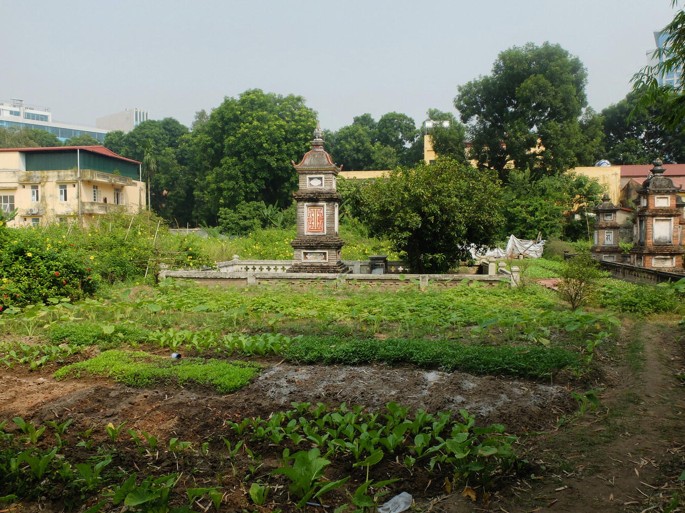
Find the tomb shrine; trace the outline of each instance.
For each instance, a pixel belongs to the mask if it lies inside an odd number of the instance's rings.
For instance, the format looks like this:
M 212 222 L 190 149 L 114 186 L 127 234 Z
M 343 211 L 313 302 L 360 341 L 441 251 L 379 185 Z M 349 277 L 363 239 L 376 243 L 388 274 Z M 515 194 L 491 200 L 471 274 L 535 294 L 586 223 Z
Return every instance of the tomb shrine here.
M 311 150 L 305 154 L 299 164 L 292 163 L 298 174 L 298 190 L 293 194 L 297 207 L 297 236 L 291 243 L 294 250 L 294 262 L 288 272 L 309 273 L 346 273 L 350 270 L 341 260 L 341 249 L 344 243 L 339 236 L 338 214 L 340 198 L 336 188 L 336 180 L 341 168 L 334 164 L 330 155 L 324 149 L 324 143 L 320 127 L 317 125 L 311 145 Z

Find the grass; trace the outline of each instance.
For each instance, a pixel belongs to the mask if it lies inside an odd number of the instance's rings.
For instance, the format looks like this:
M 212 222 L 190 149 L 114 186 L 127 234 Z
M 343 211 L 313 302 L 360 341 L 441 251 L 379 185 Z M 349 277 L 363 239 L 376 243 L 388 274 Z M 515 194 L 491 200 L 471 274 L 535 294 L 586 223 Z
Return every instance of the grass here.
M 110 377 L 116 381 L 134 387 L 147 387 L 170 382 L 175 382 L 181 385 L 194 384 L 212 387 L 219 393 L 228 393 L 246 386 L 259 372 L 259 366 L 240 362 L 231 363 L 212 359 L 194 359 L 174 360 L 139 351 L 108 350 L 91 359 L 63 367 L 55 373 L 55 379 L 65 379 L 69 377 L 79 377 L 84 374 L 89 374 Z

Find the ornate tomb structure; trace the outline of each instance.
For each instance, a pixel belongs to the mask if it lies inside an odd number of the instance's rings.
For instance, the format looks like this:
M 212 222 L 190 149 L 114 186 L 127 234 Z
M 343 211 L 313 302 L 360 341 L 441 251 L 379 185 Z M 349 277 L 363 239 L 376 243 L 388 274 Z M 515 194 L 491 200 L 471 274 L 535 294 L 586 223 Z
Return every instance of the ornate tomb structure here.
M 294 249 L 294 263 L 288 272 L 325 273 L 345 273 L 350 271 L 341 261 L 341 249 L 344 244 L 338 233 L 338 211 L 340 198 L 336 189 L 336 181 L 340 168 L 334 164 L 330 156 L 324 149 L 321 129 L 317 126 L 315 131 L 311 150 L 305 154 L 299 164 L 292 163 L 297 171 L 299 188 L 293 195 L 297 205 L 297 235 L 291 244 Z
M 683 243 L 682 238 L 683 208 L 678 196 L 680 188 L 675 186 L 670 178 L 663 176 L 665 170 L 662 166 L 662 161 L 656 160 L 649 176 L 638 191 L 639 196 L 636 217 L 636 231 L 635 244 L 631 251 L 631 257 L 634 265 L 647 268 L 681 272 L 683 268 Z

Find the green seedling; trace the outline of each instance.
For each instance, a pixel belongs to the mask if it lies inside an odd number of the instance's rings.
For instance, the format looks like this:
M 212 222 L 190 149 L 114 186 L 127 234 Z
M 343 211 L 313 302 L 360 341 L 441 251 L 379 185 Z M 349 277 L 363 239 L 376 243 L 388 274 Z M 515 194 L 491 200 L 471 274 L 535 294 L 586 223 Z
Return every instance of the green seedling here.
M 217 511 L 219 510 L 223 499 L 223 494 L 216 488 L 208 487 L 210 488 L 189 488 L 186 492 L 190 502 L 192 503 L 205 496 L 209 498 L 212 504 Z M 200 505 L 205 512 L 209 507 L 205 508 Z
M 268 486 L 257 483 L 252 483 L 249 490 L 249 495 L 251 499 L 255 504 L 259 506 L 263 506 L 266 502 L 269 490 Z
M 58 448 L 54 447 L 50 452 L 42 454 L 35 454 L 29 450 L 20 453 L 17 459 L 18 464 L 24 463 L 28 464 L 32 474 L 38 481 L 41 481 L 49 468 L 50 464 L 57 454 Z
M 36 427 L 33 423 L 24 421 L 24 419 L 20 417 L 16 417 L 12 419 L 18 427 L 25 436 L 23 438 L 26 442 L 35 445 L 38 441 L 44 432 L 47 426 Z
M 102 480 L 101 476 L 103 469 L 111 463 L 112 459 L 109 455 L 107 457 L 99 462 L 92 465 L 87 463 L 77 463 L 75 466 L 77 473 L 77 482 L 82 482 L 84 490 L 94 490 L 99 487 Z
M 107 434 L 112 442 L 116 442 L 122 430 L 126 424 L 126 420 L 117 426 L 116 426 L 111 422 L 107 424 L 106 429 Z
M 349 476 L 343 479 L 331 482 L 324 482 L 323 477 L 324 470 L 331 462 L 328 460 L 320 457 L 320 452 L 318 448 L 314 448 L 309 451 L 299 451 L 291 456 L 292 465 L 286 465 L 278 468 L 271 473 L 276 474 L 281 474 L 287 477 L 290 481 L 289 490 L 294 496 L 299 498 L 298 507 L 303 507 L 310 499 L 317 498 L 334 489 L 340 486 L 349 479 Z

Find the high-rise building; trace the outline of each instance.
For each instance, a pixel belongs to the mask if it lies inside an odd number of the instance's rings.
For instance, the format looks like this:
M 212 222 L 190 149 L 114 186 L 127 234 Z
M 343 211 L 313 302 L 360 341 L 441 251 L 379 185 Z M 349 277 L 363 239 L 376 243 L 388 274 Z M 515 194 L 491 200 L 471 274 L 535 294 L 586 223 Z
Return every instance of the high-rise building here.
M 127 109 L 121 112 L 113 114 L 96 119 L 96 126 L 101 129 L 105 129 L 111 131 L 122 131 L 126 133 L 131 131 L 141 123 L 148 120 L 148 112 L 137 108 Z
M 24 128 L 42 130 L 52 133 L 62 142 L 77 136 L 88 135 L 100 142 L 104 142 L 105 136 L 109 130 L 98 128 L 64 123 L 53 121 L 51 111 L 44 107 L 32 106 L 26 105 L 21 99 L 13 99 L 9 101 L 0 101 L 0 128 L 16 128 L 20 129 Z
M 667 41 L 669 34 L 666 30 L 659 31 L 655 31 L 654 36 L 657 50 L 651 55 L 653 55 L 651 64 L 654 65 L 663 63 L 664 59 L 668 58 L 669 54 L 667 46 Z M 659 76 L 657 80 L 660 86 L 668 86 L 677 87 L 682 84 L 683 68 L 677 68 Z

